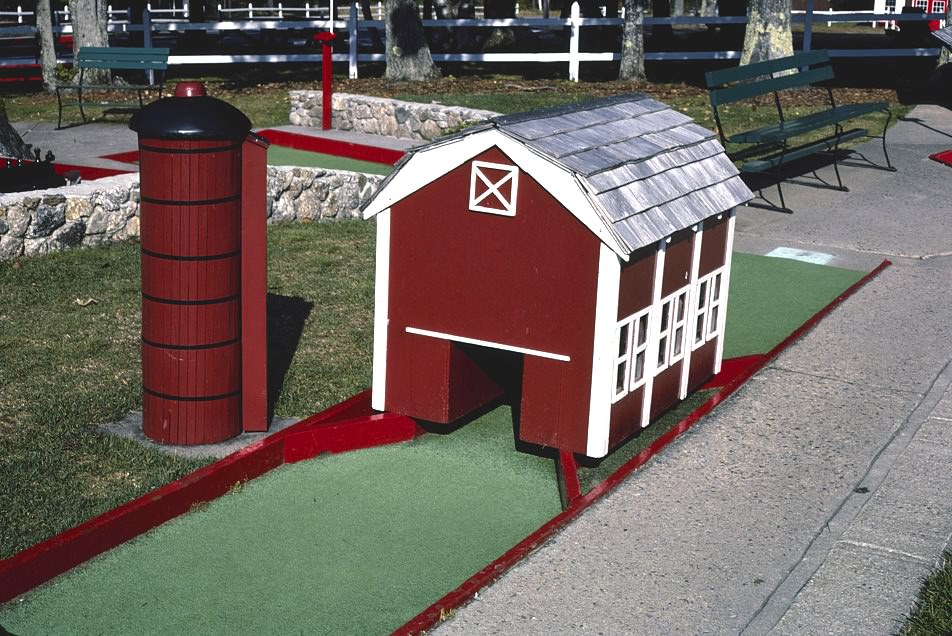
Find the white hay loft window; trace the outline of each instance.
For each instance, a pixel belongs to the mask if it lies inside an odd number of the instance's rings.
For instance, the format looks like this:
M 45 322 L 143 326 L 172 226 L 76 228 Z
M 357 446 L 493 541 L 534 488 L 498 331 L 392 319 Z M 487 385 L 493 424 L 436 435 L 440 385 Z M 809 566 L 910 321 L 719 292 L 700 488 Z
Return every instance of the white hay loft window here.
M 697 301 L 693 313 L 693 324 L 692 349 L 696 349 L 720 335 L 723 309 L 724 288 L 724 268 L 721 268 L 698 280 Z
M 658 323 L 658 343 L 656 375 L 684 357 L 685 328 L 687 321 L 687 305 L 690 286 L 686 286 L 662 300 L 660 306 L 660 315 Z
M 471 165 L 471 172 L 469 202 L 470 211 L 482 212 L 506 216 L 515 216 L 519 173 L 517 166 L 482 161 L 473 161 Z
M 613 403 L 621 399 L 626 395 L 643 385 L 645 381 L 645 366 L 647 353 L 650 307 L 642 311 L 627 317 L 616 324 L 616 340 L 618 348 L 616 352 L 613 394 Z

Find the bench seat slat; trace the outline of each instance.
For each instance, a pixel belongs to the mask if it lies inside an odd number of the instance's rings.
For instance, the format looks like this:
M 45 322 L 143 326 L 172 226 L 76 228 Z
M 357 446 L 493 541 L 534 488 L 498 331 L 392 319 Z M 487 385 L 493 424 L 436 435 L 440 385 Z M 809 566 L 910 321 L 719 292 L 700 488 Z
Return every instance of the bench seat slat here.
M 787 139 L 846 121 L 870 113 L 883 111 L 888 108 L 888 103 L 884 102 L 847 104 L 794 119 L 789 119 L 782 123 L 768 125 L 753 130 L 740 132 L 730 136 L 729 141 L 736 143 L 766 143 L 782 141 Z
M 794 55 L 741 66 L 737 66 L 706 72 L 705 76 L 708 87 L 714 87 L 780 72 L 829 62 L 829 56 L 827 50 L 813 50 L 808 52 L 799 53 Z
M 716 106 L 746 99 L 783 90 L 808 87 L 834 78 L 832 66 L 824 66 L 817 68 L 772 78 L 767 78 L 747 83 L 741 83 L 724 88 L 713 89 L 710 93 L 711 103 Z

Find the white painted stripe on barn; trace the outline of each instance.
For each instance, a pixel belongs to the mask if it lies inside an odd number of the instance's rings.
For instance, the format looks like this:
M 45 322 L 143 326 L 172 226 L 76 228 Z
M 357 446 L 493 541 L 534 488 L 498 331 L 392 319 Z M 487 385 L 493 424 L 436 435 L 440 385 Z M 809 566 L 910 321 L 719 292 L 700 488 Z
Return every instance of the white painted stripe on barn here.
M 715 356 L 714 371 L 715 375 L 720 372 L 723 358 L 726 327 L 726 320 L 729 297 L 729 293 L 736 215 L 736 208 L 730 211 L 728 222 L 728 229 L 725 250 L 725 264 L 722 277 L 721 290 L 722 297 L 721 308 L 718 314 L 718 337 Z
M 566 355 L 549 352 L 489 341 L 473 338 L 417 328 L 408 326 L 405 331 L 411 334 L 425 336 L 457 342 L 482 346 L 540 357 L 563 362 L 570 362 L 571 358 Z
M 375 282 L 373 360 L 371 403 L 372 408 L 381 411 L 385 410 L 386 387 L 387 369 L 386 371 L 389 317 L 389 282 L 391 210 L 388 208 L 376 216 L 376 250 L 375 265 L 376 269 Z
M 813 264 L 824 265 L 828 264 L 834 257 L 833 255 L 820 252 L 784 247 L 778 247 L 766 254 L 766 256 L 796 260 Z
M 694 349 L 695 309 L 697 305 L 700 291 L 698 287 L 699 270 L 704 229 L 704 220 L 694 228 L 692 248 L 692 256 L 690 276 L 690 287 L 687 301 L 684 331 L 684 342 L 683 346 L 684 354 L 679 389 L 679 400 L 686 399 L 688 389 L 692 359 Z
M 641 427 L 645 429 L 650 423 L 650 410 L 653 394 L 653 383 L 658 365 L 659 345 L 660 338 L 658 333 L 661 310 L 660 304 L 663 282 L 663 275 L 665 263 L 667 240 L 663 240 L 658 243 L 652 289 L 652 296 L 651 309 L 648 328 L 649 332 L 644 373 L 646 377 L 642 403 Z
M 616 331 L 619 297 L 621 263 L 616 254 L 605 244 L 600 244 L 596 299 L 592 371 L 592 383 L 590 395 L 588 432 L 586 447 L 586 456 L 597 458 L 604 457 L 608 451 L 612 403 L 612 389 L 614 384 L 616 341 Z

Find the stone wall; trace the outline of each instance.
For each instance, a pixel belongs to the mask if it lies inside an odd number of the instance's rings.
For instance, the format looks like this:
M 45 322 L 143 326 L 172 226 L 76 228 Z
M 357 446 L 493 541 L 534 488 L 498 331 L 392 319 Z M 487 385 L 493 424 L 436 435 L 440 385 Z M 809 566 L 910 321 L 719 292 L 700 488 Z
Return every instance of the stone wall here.
M 139 175 L 135 173 L 105 178 L 76 185 L 41 191 L 0 195 L 0 261 L 52 252 L 73 247 L 99 245 L 110 241 L 130 239 L 139 236 Z M 366 202 L 384 177 L 352 172 L 282 166 L 268 166 L 268 222 L 356 218 L 361 205 Z
M 424 141 L 430 141 L 445 133 L 454 131 L 466 124 L 478 123 L 499 115 L 495 112 L 468 108 L 419 103 L 342 93 L 335 93 L 332 97 L 332 128 L 342 130 Z M 291 103 L 290 124 L 320 128 L 322 117 L 322 91 L 296 90 L 289 93 Z

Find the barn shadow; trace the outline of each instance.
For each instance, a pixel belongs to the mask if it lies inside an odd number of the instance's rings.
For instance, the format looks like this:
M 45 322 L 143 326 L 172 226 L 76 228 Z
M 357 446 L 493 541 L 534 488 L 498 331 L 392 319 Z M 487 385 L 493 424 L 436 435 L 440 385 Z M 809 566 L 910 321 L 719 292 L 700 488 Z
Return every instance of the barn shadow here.
M 284 296 L 268 293 L 267 298 L 267 353 L 268 375 L 268 422 L 272 421 L 276 403 L 301 338 L 306 321 L 314 307 L 313 303 L 298 297 Z

